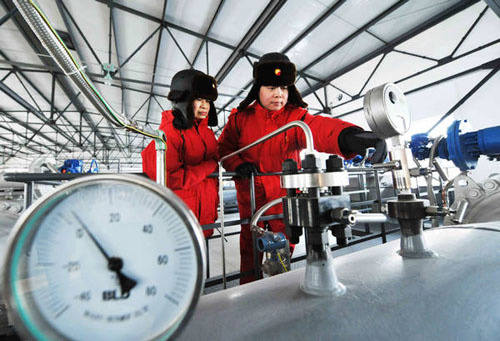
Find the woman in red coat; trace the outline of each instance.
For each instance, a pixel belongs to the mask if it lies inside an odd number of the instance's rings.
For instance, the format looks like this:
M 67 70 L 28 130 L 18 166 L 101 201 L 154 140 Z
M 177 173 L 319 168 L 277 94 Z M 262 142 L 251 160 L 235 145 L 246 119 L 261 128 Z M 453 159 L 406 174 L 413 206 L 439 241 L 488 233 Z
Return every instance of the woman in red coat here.
M 372 159 L 374 163 L 379 162 L 385 158 L 386 152 L 385 142 L 377 137 L 371 132 L 366 132 L 350 123 L 338 119 L 311 115 L 306 110 L 307 105 L 302 99 L 295 85 L 296 67 L 285 55 L 278 53 L 267 53 L 254 66 L 253 74 L 254 84 L 248 95 L 231 114 L 218 142 L 220 158 L 227 155 L 253 142 L 263 136 L 292 121 L 301 120 L 308 124 L 313 133 L 315 147 L 318 151 L 336 154 L 349 158 L 359 154 L 364 154 L 367 147 L 376 147 L 376 151 Z M 289 158 L 293 159 L 300 165 L 299 152 L 305 148 L 305 136 L 300 129 L 294 128 L 225 161 L 224 165 L 225 171 L 234 171 L 238 174 L 235 180 L 239 210 L 241 219 L 250 218 L 249 178 L 251 173 L 259 172 L 264 173 L 281 172 L 283 161 Z M 240 284 L 255 280 L 252 239 L 248 225 L 242 225 L 240 237 L 240 269 L 241 273 Z M 256 176 L 255 182 L 256 210 L 269 201 L 286 195 L 286 191 L 280 188 L 279 176 Z M 272 220 L 267 223 L 273 232 L 286 232 L 283 220 Z M 282 205 L 276 205 L 267 211 L 267 214 L 282 214 Z
M 172 103 L 173 109 L 162 112 L 162 120 L 159 128 L 165 132 L 167 141 L 166 161 L 167 175 L 167 186 L 177 194 L 187 205 L 198 219 L 201 225 L 212 223 L 217 219 L 218 191 L 217 179 L 206 177 L 217 170 L 217 144 L 214 133 L 208 126 L 217 126 L 217 116 L 213 102 L 218 97 L 215 78 L 196 70 L 184 70 L 174 74 L 168 98 Z M 142 152 L 143 171 L 152 179 L 156 181 L 156 156 L 155 143 L 151 142 Z M 207 237 L 213 234 L 213 230 L 204 230 L 203 234 Z

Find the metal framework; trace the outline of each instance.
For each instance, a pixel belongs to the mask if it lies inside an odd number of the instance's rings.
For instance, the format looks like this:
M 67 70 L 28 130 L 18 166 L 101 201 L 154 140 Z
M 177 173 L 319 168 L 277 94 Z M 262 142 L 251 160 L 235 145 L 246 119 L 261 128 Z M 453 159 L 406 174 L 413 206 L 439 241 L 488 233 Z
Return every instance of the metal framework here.
M 24 63 L 9 59 L 7 51 L 0 50 L 0 70 L 7 72 L 0 80 L 0 91 L 19 104 L 22 110 L 5 110 L 0 103 L 0 140 L 4 142 L 0 151 L 3 163 L 16 156 L 26 157 L 32 154 L 49 153 L 57 155 L 72 153 L 84 157 L 89 154 L 103 162 L 122 159 L 133 165 L 140 162 L 140 151 L 148 140 L 116 129 L 94 113 L 93 109 L 86 107 L 65 76 L 51 59 L 44 56 L 45 51 L 17 11 L 11 0 L 0 0 L 6 13 L 0 20 L 0 26 L 9 21 L 13 22 L 33 51 L 39 56 L 40 64 Z M 214 77 L 221 85 L 242 58 L 251 62 L 261 57 L 252 51 L 252 45 L 287 2 L 286 0 L 270 0 L 236 45 L 214 38 L 211 33 L 227 1 L 220 0 L 205 32 L 197 32 L 167 20 L 166 15 L 168 0 L 163 0 L 161 18 L 110 0 L 92 0 L 109 7 L 109 17 L 107 62 L 111 64 L 113 48 L 119 56 L 117 69 L 112 73 L 114 82 L 110 86 L 120 88 L 122 108 L 127 117 L 134 118 L 146 107 L 145 123 L 154 126 L 160 123 L 150 121 L 154 101 L 163 111 L 163 107 L 158 98 L 167 98 L 157 90 L 169 89 L 169 84 L 159 83 L 157 78 L 160 49 L 165 34 L 169 35 L 188 65 L 192 67 L 201 58 L 204 46 L 206 67 L 210 71 L 209 43 L 232 50 Z M 402 82 L 496 44 L 500 41 L 496 40 L 466 53 L 456 56 L 458 50 L 486 13 L 487 7 L 478 16 L 449 56 L 438 60 L 399 50 L 397 46 L 475 4 L 481 0 L 463 0 L 435 15 L 389 42 L 385 42 L 370 31 L 372 27 L 413 0 L 400 0 L 395 3 L 303 67 L 297 72 L 307 87 L 303 92 L 303 97 L 313 94 L 321 107 L 311 109 L 317 113 L 327 113 L 362 97 L 367 85 L 380 68 L 389 52 L 398 52 L 433 61 L 434 65 L 394 82 Z M 364 33 L 368 33 L 382 43 L 381 47 L 323 78 L 310 74 L 310 69 Z M 122 46 L 116 33 L 120 29 L 114 17 L 118 10 L 146 20 L 155 25 L 153 30 L 128 56 L 121 56 Z M 90 52 L 92 63 L 103 64 L 103 59 L 92 45 L 75 16 L 66 6 L 67 0 L 56 0 L 56 5 L 70 39 L 75 43 L 79 38 Z M 145 45 L 156 40 L 156 44 L 151 79 L 146 81 L 124 77 L 122 72 Z M 359 92 L 352 94 L 331 84 L 333 80 L 378 56 L 382 56 L 364 82 Z M 302 42 L 327 19 L 349 4 L 347 0 L 339 0 L 327 8 L 279 52 L 286 53 Z M 414 92 L 480 69 L 491 69 L 490 73 L 440 119 L 436 125 L 463 103 L 499 70 L 498 59 L 484 65 L 459 72 L 454 75 L 412 90 Z M 183 32 L 201 40 L 191 60 L 171 30 Z M 222 94 L 230 99 L 217 109 L 224 121 L 229 108 L 240 99 L 252 84 L 250 80 L 235 94 Z M 137 111 L 128 113 L 124 107 L 129 91 L 148 95 Z M 351 99 L 336 106 L 329 106 L 326 88 L 331 86 Z M 38 88 L 32 78 L 36 73 L 51 77 L 50 92 Z M 16 93 L 5 83 L 14 76 L 22 88 L 24 93 Z M 63 110 L 55 105 L 56 97 L 62 93 L 70 102 Z M 104 83 L 104 74 L 87 72 L 92 81 L 98 84 Z M 79 47 L 75 45 L 76 54 L 85 65 L 90 65 Z M 41 123 L 29 122 L 30 115 L 34 115 Z M 26 121 L 19 118 L 19 112 L 26 114 Z M 73 117 L 78 117 L 79 123 L 69 119 L 70 113 Z M 215 132 L 219 134 L 223 127 L 222 123 Z M 49 112 L 40 108 L 50 106 Z M 347 115 L 357 109 L 341 114 Z M 15 128 L 20 126 L 24 131 Z M 245 75 L 249 80 L 251 75 Z

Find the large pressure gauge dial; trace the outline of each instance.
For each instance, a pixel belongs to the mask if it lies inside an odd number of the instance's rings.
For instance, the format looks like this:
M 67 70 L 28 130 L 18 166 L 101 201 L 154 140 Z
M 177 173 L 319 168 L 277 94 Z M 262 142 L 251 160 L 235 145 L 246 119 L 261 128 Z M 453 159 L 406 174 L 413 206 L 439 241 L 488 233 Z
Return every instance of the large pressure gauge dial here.
M 365 117 L 372 131 L 380 137 L 385 139 L 406 133 L 410 127 L 410 115 L 407 101 L 402 90 L 392 83 L 387 83 L 370 90 L 365 94 L 363 102 Z
M 97 175 L 75 180 L 58 188 L 56 192 L 38 201 L 19 220 L 10 239 L 4 271 L 4 295 L 14 316 L 15 328 L 28 339 L 47 340 L 162 340 L 171 336 L 189 318 L 203 288 L 205 263 L 205 251 L 201 229 L 196 219 L 186 206 L 169 190 L 141 177 L 130 175 Z

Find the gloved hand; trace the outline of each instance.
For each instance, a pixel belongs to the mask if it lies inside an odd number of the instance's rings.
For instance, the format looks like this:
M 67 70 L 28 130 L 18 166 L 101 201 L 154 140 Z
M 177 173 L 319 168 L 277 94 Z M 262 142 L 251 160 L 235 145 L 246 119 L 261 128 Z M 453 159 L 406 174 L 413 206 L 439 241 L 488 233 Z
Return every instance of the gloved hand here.
M 242 179 L 246 179 L 250 177 L 251 173 L 255 173 L 258 172 L 256 165 L 250 162 L 245 162 L 236 167 L 235 171 L 237 177 Z
M 364 131 L 358 128 L 346 128 L 339 136 L 339 146 L 343 153 L 349 154 L 350 153 L 355 153 L 364 156 L 367 148 L 374 147 L 375 151 L 371 159 L 372 164 L 383 162 L 387 155 L 387 146 L 385 141 L 370 131 Z

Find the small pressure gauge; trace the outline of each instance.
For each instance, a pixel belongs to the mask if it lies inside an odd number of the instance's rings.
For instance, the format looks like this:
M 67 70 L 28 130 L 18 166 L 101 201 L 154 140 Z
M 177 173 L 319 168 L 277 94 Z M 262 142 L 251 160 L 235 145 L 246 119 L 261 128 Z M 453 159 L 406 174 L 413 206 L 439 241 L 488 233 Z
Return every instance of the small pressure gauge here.
M 408 105 L 404 94 L 400 88 L 390 82 L 372 89 L 367 92 L 364 97 L 364 109 L 365 117 L 372 131 L 381 138 L 385 139 L 406 133 L 409 129 L 411 120 Z
M 200 225 L 184 203 L 169 190 L 141 177 L 132 175 L 96 175 L 78 179 L 61 186 L 53 193 L 39 200 L 21 216 L 10 237 L 4 272 L 3 292 L 13 316 L 16 329 L 28 339 L 47 340 L 163 340 L 173 335 L 190 317 L 203 288 L 205 265 L 205 249 Z

